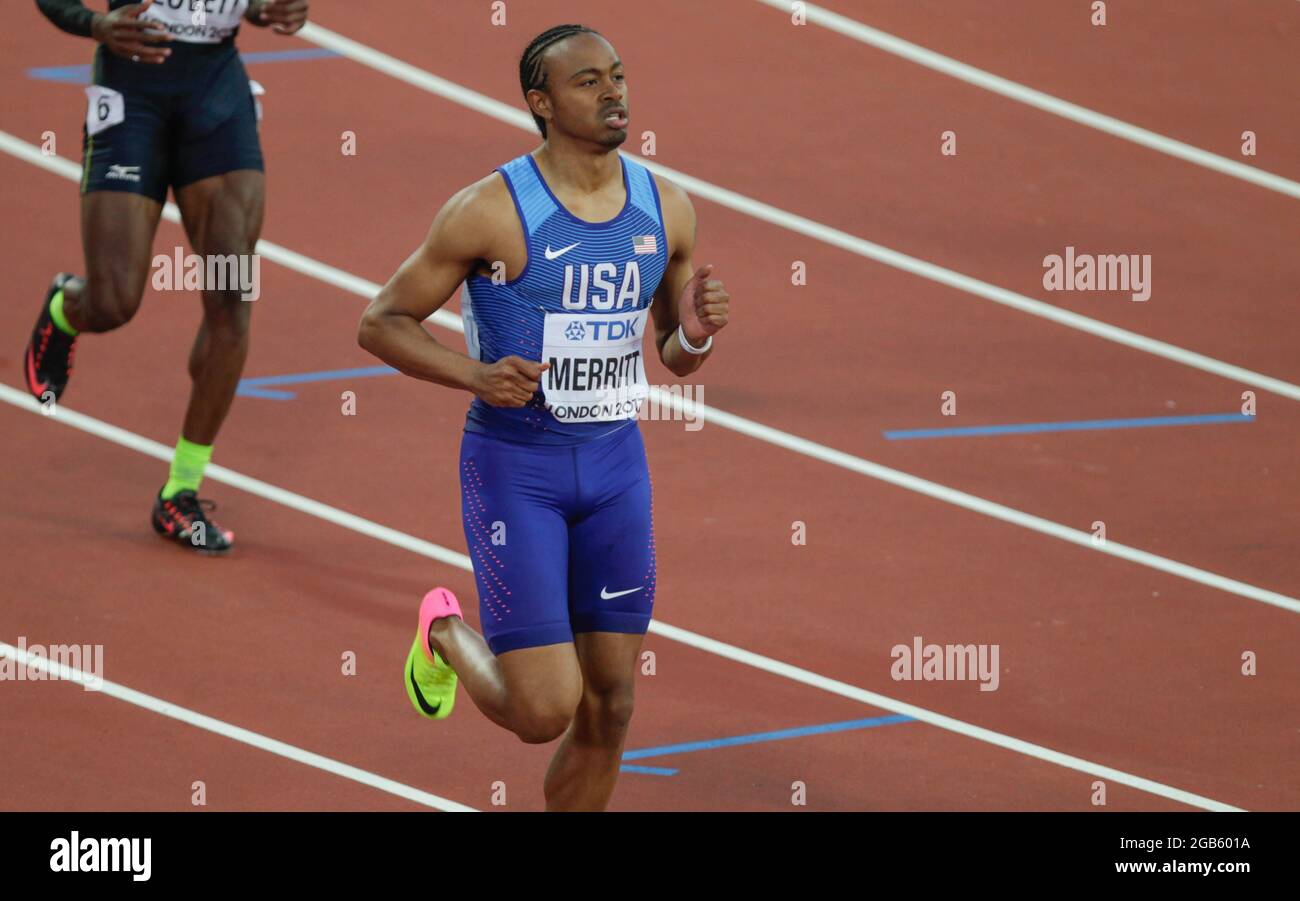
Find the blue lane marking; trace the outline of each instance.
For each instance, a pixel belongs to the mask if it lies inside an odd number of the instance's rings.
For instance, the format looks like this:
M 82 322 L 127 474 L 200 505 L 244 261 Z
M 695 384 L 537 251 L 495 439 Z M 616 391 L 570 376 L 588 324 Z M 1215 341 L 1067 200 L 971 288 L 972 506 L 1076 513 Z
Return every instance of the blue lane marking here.
M 1246 423 L 1254 421 L 1254 416 L 1237 413 L 1212 414 L 1138 418 L 1036 423 L 966 427 L 884 431 L 884 436 L 890 440 L 1052 432 L 1117 429 L 1226 423 Z
M 286 400 L 292 400 L 296 398 L 296 394 L 293 392 L 269 390 L 265 390 L 249 387 L 244 387 L 242 382 L 237 389 L 236 396 L 251 397 L 263 399 Z
M 875 718 L 854 720 L 775 731 L 628 751 L 623 754 L 624 761 L 733 746 L 796 738 L 816 734 L 822 734 L 911 722 L 915 719 L 904 715 L 889 715 Z
M 671 776 L 677 774 L 678 770 L 674 768 L 667 768 L 633 765 L 621 765 L 620 772 L 626 772 L 653 775 Z
M 300 61 L 340 56 L 337 52 L 321 48 L 306 49 L 243 53 L 240 58 L 247 64 Z M 27 77 L 38 79 L 83 84 L 89 84 L 91 80 L 91 65 L 72 65 L 70 66 L 40 67 L 27 69 Z
M 352 369 L 346 369 L 241 379 L 236 392 L 237 396 L 254 397 L 266 399 L 291 400 L 296 397 L 296 393 L 287 391 L 268 390 L 266 386 L 300 384 L 339 379 L 364 378 L 397 374 L 399 370 L 386 366 L 378 366 Z
M 341 54 L 324 48 L 308 48 L 303 49 L 241 53 L 241 59 L 246 63 L 250 64 L 298 61 L 336 57 Z
M 28 69 L 26 74 L 29 78 L 85 84 L 91 83 L 90 65 L 75 65 L 60 67 L 44 67 Z

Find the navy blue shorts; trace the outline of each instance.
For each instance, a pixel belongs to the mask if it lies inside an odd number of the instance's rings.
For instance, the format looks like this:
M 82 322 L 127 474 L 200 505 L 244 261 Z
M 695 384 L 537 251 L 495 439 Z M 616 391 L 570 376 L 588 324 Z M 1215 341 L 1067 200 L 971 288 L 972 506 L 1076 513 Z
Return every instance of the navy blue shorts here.
M 574 632 L 645 633 L 652 614 L 656 575 L 650 478 L 639 424 L 634 419 L 629 425 L 605 437 L 572 446 L 522 444 L 471 432 L 464 433 L 460 458 L 463 524 L 478 588 L 482 631 L 493 653 L 573 641 Z
M 169 188 L 180 188 L 201 179 L 238 170 L 263 170 L 255 101 L 246 71 L 234 46 L 186 47 L 162 65 L 138 64 L 102 52 L 97 54 L 83 135 L 83 165 L 82 194 L 107 190 L 140 194 L 164 203 Z

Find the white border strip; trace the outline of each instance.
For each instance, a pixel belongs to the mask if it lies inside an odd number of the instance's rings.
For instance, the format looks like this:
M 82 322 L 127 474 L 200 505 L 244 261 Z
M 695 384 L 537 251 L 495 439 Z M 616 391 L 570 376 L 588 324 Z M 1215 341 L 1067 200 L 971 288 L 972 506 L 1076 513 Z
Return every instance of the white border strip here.
M 54 665 L 47 658 L 37 657 L 4 642 L 0 642 L 0 656 L 10 657 L 18 665 L 57 675 L 58 680 L 81 685 L 90 684 L 99 686 L 99 692 L 130 704 L 307 766 L 312 767 L 425 806 L 446 812 L 477 812 L 475 809 L 358 768 L 205 715 L 110 681 L 104 680 L 62 663 Z
M 908 255 L 729 190 L 630 153 L 624 153 L 657 174 L 671 179 L 690 193 L 737 212 L 908 273 L 1049 321 L 1199 370 L 1294 400 L 1300 400 L 1300 386 L 1078 314 Z M 298 34 L 305 39 L 413 86 L 536 135 L 530 114 L 447 80 L 310 22 Z
M 1240 808 L 1091 762 L 980 727 L 884 696 L 654 619 L 649 625 L 652 633 L 754 668 L 890 711 L 905 714 L 933 726 L 1053 764 L 1099 776 L 1136 789 L 1207 810 L 1232 811 Z M 206 477 L 381 541 L 472 572 L 469 557 L 223 467 L 211 465 Z M 162 444 L 60 405 L 50 419 L 158 459 L 170 459 L 171 450 Z M 32 397 L 7 385 L 0 384 L 0 400 L 40 415 L 41 406 Z
M 1289 179 L 1195 147 L 990 73 L 869 26 L 811 3 L 805 3 L 807 21 L 914 63 L 1012 100 L 1161 153 L 1293 198 L 1300 198 L 1300 183 Z M 757 0 L 763 4 L 790 15 L 792 10 L 788 0 Z

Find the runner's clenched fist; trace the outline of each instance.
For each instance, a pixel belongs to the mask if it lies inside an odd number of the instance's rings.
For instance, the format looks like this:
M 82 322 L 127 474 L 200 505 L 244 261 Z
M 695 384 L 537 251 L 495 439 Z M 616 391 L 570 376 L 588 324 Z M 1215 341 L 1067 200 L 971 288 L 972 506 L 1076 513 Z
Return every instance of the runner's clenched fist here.
M 252 0 L 247 15 L 248 19 L 258 25 L 269 26 L 276 32 L 288 35 L 296 33 L 306 24 L 308 17 L 308 0 Z
M 730 297 L 721 281 L 709 278 L 714 266 L 709 263 L 697 270 L 685 287 L 678 305 L 679 322 L 688 341 L 695 347 L 702 347 L 708 339 L 728 323 L 729 303 Z
M 116 55 L 137 62 L 162 64 L 171 53 L 169 48 L 159 45 L 172 40 L 171 35 L 157 22 L 140 19 L 141 15 L 152 5 L 153 0 L 145 0 L 141 3 L 131 4 L 95 17 L 92 22 L 92 37 Z
M 480 369 L 472 390 L 485 402 L 496 407 L 521 407 L 528 403 L 539 388 L 540 375 L 548 369 L 550 365 L 524 359 L 518 356 L 510 355 Z

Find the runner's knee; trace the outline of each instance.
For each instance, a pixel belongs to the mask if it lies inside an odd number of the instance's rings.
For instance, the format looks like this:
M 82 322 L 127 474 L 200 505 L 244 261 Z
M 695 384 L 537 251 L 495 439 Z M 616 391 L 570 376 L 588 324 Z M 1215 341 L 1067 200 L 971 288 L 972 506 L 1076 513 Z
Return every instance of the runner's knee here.
M 81 310 L 82 330 L 89 332 L 106 332 L 123 326 L 132 319 L 139 307 L 144 289 L 144 277 L 123 261 L 111 261 L 99 271 L 91 272 L 86 279 L 82 294 Z
M 572 713 L 565 713 L 558 711 L 550 712 L 530 712 L 521 716 L 514 729 L 515 733 L 523 742 L 531 744 L 544 744 L 559 738 L 567 729 L 572 719 Z
M 207 286 L 204 292 L 205 299 L 210 305 L 216 301 L 223 307 L 228 304 L 242 304 L 243 306 L 260 295 L 260 268 L 254 254 L 253 241 L 240 230 L 231 234 L 206 240 L 207 249 L 203 257 L 209 272 L 217 277 L 216 283 Z M 227 315 L 231 322 L 247 322 L 248 309 L 241 312 L 231 310 L 236 315 Z
M 228 344 L 237 344 L 246 340 L 250 330 L 251 320 L 251 303 L 241 300 L 237 292 L 234 296 L 224 293 L 216 297 L 204 297 L 204 317 L 210 340 Z
M 577 704 L 569 699 L 556 695 L 549 697 L 530 697 L 514 710 L 514 732 L 523 742 L 533 744 L 547 743 L 561 736 L 572 722 Z
M 634 697 L 632 685 L 586 691 L 576 716 L 578 725 L 587 741 L 602 744 L 617 744 L 622 742 L 632 718 L 634 706 Z

